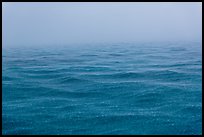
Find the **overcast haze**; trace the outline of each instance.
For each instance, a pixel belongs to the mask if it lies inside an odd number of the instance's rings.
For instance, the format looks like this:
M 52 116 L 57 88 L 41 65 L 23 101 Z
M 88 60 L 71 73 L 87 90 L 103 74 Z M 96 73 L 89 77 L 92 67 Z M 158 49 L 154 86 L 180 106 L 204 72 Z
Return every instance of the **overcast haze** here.
M 202 41 L 202 3 L 123 3 L 50 3 L 12 3 L 3 3 L 3 46 L 32 45 L 49 45 L 62 44 L 64 45 L 72 43 L 88 43 L 121 42 L 141 42 L 164 41 Z

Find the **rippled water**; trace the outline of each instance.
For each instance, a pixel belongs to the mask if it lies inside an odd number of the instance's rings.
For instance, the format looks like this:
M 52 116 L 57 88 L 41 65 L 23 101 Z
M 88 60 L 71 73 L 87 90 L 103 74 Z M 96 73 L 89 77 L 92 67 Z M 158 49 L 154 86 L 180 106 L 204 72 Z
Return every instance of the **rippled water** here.
M 2 118 L 3 134 L 201 134 L 202 122 L 202 58 L 201 44 L 197 43 L 163 43 L 133 44 L 124 43 L 116 45 L 108 44 L 95 45 L 50 47 L 48 48 L 3 48 L 2 81 L 3 98 L 2 111 Z

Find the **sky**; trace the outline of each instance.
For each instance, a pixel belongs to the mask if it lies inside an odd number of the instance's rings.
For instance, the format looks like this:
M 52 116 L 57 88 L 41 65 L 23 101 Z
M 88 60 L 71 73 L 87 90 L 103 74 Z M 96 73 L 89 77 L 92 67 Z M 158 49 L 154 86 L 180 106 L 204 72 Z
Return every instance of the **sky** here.
M 13 2 L 3 2 L 2 7 L 2 30 L 3 46 L 18 46 L 22 45 L 26 46 L 49 45 L 54 45 L 61 44 L 63 45 L 77 43 L 107 43 L 130 42 L 151 42 L 158 41 L 156 42 L 175 41 L 202 41 L 202 2 L 196 2 L 182 3 L 176 2 L 177 3 L 167 2 L 161 3 L 156 2 L 152 3 L 148 2 L 127 2 L 109 3 L 101 2 L 92 3 L 88 2 L 80 3 L 69 2 L 65 3 L 61 2 L 58 3 L 54 2 L 46 3 L 40 2 L 31 3 L 33 2 L 25 3 L 21 2 L 17 3 Z

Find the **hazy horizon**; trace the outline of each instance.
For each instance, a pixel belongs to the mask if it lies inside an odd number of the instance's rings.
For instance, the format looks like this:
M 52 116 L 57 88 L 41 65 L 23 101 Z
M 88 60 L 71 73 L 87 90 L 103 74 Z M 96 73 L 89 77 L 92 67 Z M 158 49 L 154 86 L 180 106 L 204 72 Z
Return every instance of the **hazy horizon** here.
M 3 3 L 3 19 L 2 86 L 2 134 L 7 135 L 202 135 L 202 3 L 133 3 L 56 3 L 15 3 Z
M 195 2 L 187 3 L 189 2 L 184 3 L 172 2 L 165 3 L 157 2 L 153 3 L 149 2 L 129 3 L 99 3 L 101 2 L 93 3 L 76 3 L 72 2 L 68 3 L 19 3 L 11 2 L 2 4 L 3 17 L 2 26 L 3 47 L 28 46 L 35 46 L 64 45 L 75 44 L 98 43 L 119 43 L 123 42 L 127 43 L 144 42 L 164 42 L 183 41 L 202 42 L 202 3 Z

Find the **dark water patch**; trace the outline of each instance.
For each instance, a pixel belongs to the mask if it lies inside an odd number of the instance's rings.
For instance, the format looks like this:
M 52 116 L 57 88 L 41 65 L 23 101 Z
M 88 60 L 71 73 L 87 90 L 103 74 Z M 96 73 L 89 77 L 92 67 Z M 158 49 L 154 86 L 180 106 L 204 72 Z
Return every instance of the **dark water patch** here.
M 86 54 L 82 55 L 79 56 L 83 57 L 98 57 L 98 55 L 94 54 Z

